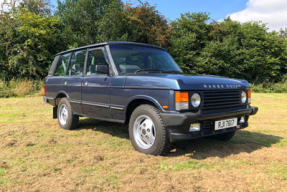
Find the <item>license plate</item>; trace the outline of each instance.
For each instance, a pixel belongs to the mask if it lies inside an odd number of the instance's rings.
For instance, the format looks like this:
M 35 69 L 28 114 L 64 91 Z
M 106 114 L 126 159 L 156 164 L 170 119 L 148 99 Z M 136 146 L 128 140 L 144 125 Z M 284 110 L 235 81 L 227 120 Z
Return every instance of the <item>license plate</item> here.
M 217 121 L 215 121 L 215 130 L 218 130 L 228 128 L 237 126 L 237 118 L 231 118 L 233 119 L 228 119 Z

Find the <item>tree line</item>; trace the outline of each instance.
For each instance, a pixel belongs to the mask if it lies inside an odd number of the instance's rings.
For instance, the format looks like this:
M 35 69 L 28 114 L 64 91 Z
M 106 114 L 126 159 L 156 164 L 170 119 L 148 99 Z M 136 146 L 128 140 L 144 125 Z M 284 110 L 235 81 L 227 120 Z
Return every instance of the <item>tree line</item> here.
M 147 3 L 141 3 L 137 7 L 128 3 L 124 3 L 120 0 L 72 0 L 58 1 L 58 6 L 54 9 L 47 0 L 23 0 L 19 2 L 15 0 L 6 0 L 5 2 L 10 8 L 0 8 L 0 80 L 8 80 L 15 78 L 43 79 L 47 74 L 55 54 L 65 50 L 85 45 L 111 41 L 128 41 L 152 44 L 165 47 L 185 73 L 194 74 L 210 74 L 245 79 L 252 83 L 258 84 L 267 81 L 277 83 L 286 77 L 287 69 L 287 33 L 284 29 L 279 32 L 268 32 L 266 25 L 256 21 L 252 22 L 241 23 L 232 20 L 228 17 L 220 22 L 212 20 L 206 12 L 180 14 L 180 18 L 170 21 L 153 6 Z

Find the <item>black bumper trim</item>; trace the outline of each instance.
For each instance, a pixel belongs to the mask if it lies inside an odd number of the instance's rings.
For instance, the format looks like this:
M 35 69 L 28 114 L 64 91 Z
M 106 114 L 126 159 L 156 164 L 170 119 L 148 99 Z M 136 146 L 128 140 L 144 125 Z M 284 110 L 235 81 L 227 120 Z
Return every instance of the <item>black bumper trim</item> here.
M 50 104 L 54 106 L 56 105 L 55 98 L 46 96 L 43 96 L 43 101 L 46 103 Z
M 186 113 L 161 113 L 161 116 L 163 120 L 165 126 L 169 127 L 182 126 L 190 126 L 190 124 L 194 123 L 197 121 L 210 120 L 223 118 L 228 117 L 239 117 L 245 115 L 254 115 L 257 113 L 258 109 L 257 107 L 252 107 L 247 109 L 229 112 L 220 113 L 212 114 L 203 114 L 205 115 L 188 112 Z
M 239 128 L 235 127 L 219 130 L 203 130 L 196 132 L 182 133 L 172 132 L 172 129 L 169 129 L 169 134 L 170 142 L 173 142 L 183 140 L 195 139 L 197 138 L 206 137 L 210 136 L 224 133 L 234 131 L 248 127 L 248 123 L 238 125 L 240 126 Z
M 258 107 L 251 107 L 252 109 L 252 111 L 250 115 L 255 115 L 258 111 Z

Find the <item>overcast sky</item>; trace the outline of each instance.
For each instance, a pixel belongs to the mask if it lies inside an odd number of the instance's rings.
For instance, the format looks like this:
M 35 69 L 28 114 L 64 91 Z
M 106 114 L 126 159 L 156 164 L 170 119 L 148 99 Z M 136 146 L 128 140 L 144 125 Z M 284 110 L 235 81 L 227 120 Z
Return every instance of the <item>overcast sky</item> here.
M 251 21 L 261 21 L 264 23 L 268 23 L 267 27 L 271 30 L 275 30 L 278 31 L 281 27 L 283 28 L 287 27 L 287 0 L 147 0 L 151 5 L 157 5 L 157 9 L 170 20 L 174 20 L 177 18 L 179 18 L 181 13 L 192 12 L 209 12 L 212 19 L 219 21 L 225 18 L 230 15 L 232 19 L 242 22 Z M 57 0 L 51 0 L 51 3 L 57 6 Z M 135 4 L 139 1 L 135 0 L 128 0 Z M 0 5 L 3 1 L 5 0 L 0 0 Z M 146 0 L 141 0 L 144 2 Z

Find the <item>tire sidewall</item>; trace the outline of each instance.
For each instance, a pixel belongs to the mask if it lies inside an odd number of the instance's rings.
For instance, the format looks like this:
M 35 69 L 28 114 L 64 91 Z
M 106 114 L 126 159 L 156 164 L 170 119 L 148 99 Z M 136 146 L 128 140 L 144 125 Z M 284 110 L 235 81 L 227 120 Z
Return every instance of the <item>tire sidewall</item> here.
M 142 105 L 135 109 L 131 116 L 129 124 L 129 133 L 130 139 L 135 150 L 146 154 L 157 155 L 162 147 L 164 140 L 163 136 L 164 128 L 160 119 L 161 117 L 153 110 L 149 107 L 153 107 L 152 106 Z M 149 117 L 153 122 L 155 127 L 156 135 L 156 137 L 153 145 L 148 149 L 144 149 L 139 146 L 135 140 L 134 135 L 134 126 L 135 120 L 141 115 L 145 115 Z
M 73 113 L 71 106 L 67 98 L 62 98 L 59 103 L 57 111 L 58 121 L 60 127 L 67 130 L 70 130 L 71 128 Z M 59 112 L 61 108 L 62 105 L 65 105 L 67 107 L 68 113 L 68 117 L 65 125 L 62 125 L 59 119 Z

